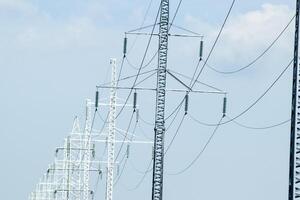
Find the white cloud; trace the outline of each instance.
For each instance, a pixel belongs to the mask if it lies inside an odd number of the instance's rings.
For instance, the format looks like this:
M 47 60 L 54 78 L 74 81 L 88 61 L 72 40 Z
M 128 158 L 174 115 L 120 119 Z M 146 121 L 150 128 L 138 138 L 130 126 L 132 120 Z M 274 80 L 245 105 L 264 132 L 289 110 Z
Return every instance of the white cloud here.
M 293 15 L 293 11 L 286 5 L 281 5 L 263 4 L 260 9 L 251 11 L 235 16 L 230 16 L 215 51 L 214 60 L 217 63 L 223 63 L 227 61 L 237 63 L 244 63 L 256 56 L 266 48 L 277 36 L 283 29 L 285 25 L 289 22 Z M 221 24 L 216 25 L 209 24 L 190 15 L 186 15 L 185 20 L 189 27 L 193 28 L 199 32 L 204 33 L 206 44 L 209 43 L 207 47 L 211 45 L 219 31 Z M 290 49 L 291 35 L 294 24 L 293 22 L 289 28 L 279 41 L 277 45 L 279 44 L 284 56 Z
M 24 14 L 30 14 L 28 15 L 34 14 L 38 11 L 37 7 L 36 7 L 28 1 L 24 0 L 0 0 L 0 10 L 10 11 L 17 12 Z

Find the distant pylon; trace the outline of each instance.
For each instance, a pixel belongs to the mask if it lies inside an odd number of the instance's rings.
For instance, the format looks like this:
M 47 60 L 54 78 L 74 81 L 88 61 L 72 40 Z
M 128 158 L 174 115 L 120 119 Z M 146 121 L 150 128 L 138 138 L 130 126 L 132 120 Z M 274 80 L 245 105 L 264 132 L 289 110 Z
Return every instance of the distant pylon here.
M 109 122 L 108 144 L 108 154 L 107 169 L 107 173 L 106 194 L 106 200 L 112 200 L 113 196 L 114 173 L 114 169 L 115 155 L 114 157 L 115 151 L 115 142 L 116 122 L 116 88 L 117 84 L 116 75 L 116 59 L 111 59 L 110 62 L 112 72 L 111 79 L 110 101 Z

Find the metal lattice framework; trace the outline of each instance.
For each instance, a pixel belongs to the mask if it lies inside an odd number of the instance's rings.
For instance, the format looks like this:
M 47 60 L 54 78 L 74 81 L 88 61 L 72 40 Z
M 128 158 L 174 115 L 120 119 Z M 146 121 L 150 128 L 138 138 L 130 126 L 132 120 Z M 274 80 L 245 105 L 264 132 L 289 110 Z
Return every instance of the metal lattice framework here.
M 292 107 L 291 119 L 290 152 L 290 160 L 289 183 L 289 200 L 294 200 L 300 198 L 300 140 L 300 94 L 299 96 L 300 88 L 300 75 L 298 58 L 299 44 L 299 16 L 300 0 L 296 0 L 296 18 L 295 33 L 294 56 L 293 74 Z
M 162 200 L 163 182 L 163 177 L 164 155 L 164 146 L 165 124 L 165 106 L 166 84 L 166 79 L 167 59 L 168 47 L 169 13 L 169 0 L 161 0 L 160 11 L 159 36 L 159 49 L 158 53 L 159 57 L 158 59 L 157 82 L 156 107 L 155 126 L 154 149 L 153 175 L 152 192 L 152 200 Z
M 90 99 L 87 99 L 86 102 L 86 121 L 84 133 L 84 141 L 86 141 L 86 144 L 84 148 L 86 150 L 83 159 L 84 160 L 83 165 L 83 200 L 89 200 L 90 192 L 90 186 L 89 188 L 90 182 L 90 167 L 91 163 L 90 162 L 92 158 L 91 155 L 92 146 L 91 143 L 92 115 L 92 103 Z
M 91 132 L 91 123 L 92 115 L 91 117 L 92 103 L 88 98 L 86 101 L 86 111 L 85 128 L 83 132 L 80 129 L 78 118 L 75 119 L 71 134 L 65 138 L 63 147 L 56 148 L 56 155 L 54 163 L 49 166 L 45 175 L 40 180 L 36 187 L 35 191 L 30 194 L 29 199 L 33 200 L 89 200 L 93 198 L 93 193 L 90 189 L 90 172 L 99 172 L 102 170 L 97 168 L 100 166 L 100 161 L 93 161 L 92 152 L 95 152 L 94 145 L 92 145 Z
M 116 88 L 117 84 L 116 79 L 116 59 L 111 59 L 110 62 L 112 69 L 111 85 L 110 98 L 110 104 L 109 119 L 109 123 L 108 144 L 108 152 L 107 171 L 106 200 L 112 200 L 113 193 L 114 177 L 114 165 L 115 159 L 114 155 L 115 151 L 115 142 L 116 122 L 115 124 L 116 116 Z

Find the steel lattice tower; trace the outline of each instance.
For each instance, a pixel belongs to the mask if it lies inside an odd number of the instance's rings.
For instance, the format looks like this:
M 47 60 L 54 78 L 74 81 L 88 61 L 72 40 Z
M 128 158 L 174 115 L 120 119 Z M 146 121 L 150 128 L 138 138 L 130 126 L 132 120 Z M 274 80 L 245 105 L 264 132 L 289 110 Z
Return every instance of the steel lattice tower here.
M 290 159 L 289 182 L 289 200 L 294 200 L 300 198 L 300 169 L 299 171 L 300 165 L 300 94 L 299 96 L 300 88 L 300 73 L 298 64 L 298 55 L 299 47 L 298 49 L 299 41 L 299 16 L 300 0 L 297 0 L 296 6 L 295 31 L 294 57 L 293 71 L 292 102 L 291 122 L 290 149 Z
M 114 169 L 115 155 L 114 157 L 115 149 L 115 141 L 116 121 L 116 88 L 117 84 L 116 75 L 116 59 L 111 59 L 110 62 L 112 69 L 111 86 L 110 97 L 110 101 L 109 122 L 109 126 L 108 145 L 108 149 L 107 147 L 108 152 L 107 171 L 106 200 L 112 200 L 114 180 Z
M 165 125 L 165 106 L 166 84 L 166 76 L 167 62 L 168 44 L 169 22 L 169 0 L 161 0 L 160 11 L 159 36 L 158 64 L 157 77 L 156 107 L 155 126 L 154 149 L 153 173 L 152 194 L 152 200 L 162 200 L 163 182 L 163 177 L 164 155 L 164 147 Z
M 92 103 L 90 99 L 87 99 L 86 102 L 86 118 L 84 134 L 84 140 L 86 143 L 84 146 L 84 153 L 83 172 L 83 200 L 89 200 L 90 194 L 90 187 L 89 189 L 90 181 L 90 173 L 91 149 L 91 143 L 92 115 Z

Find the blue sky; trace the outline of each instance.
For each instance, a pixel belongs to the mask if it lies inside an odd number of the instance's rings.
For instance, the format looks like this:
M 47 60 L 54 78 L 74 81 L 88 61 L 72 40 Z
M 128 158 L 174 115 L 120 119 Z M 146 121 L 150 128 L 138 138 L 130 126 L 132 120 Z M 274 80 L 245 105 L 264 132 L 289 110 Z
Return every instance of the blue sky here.
M 109 58 L 114 57 L 120 59 L 122 55 L 122 40 L 125 31 L 139 27 L 149 1 L 135 0 L 130 1 L 124 0 L 72 0 L 53 1 L 45 0 L 0 0 L 0 58 L 1 124 L 0 131 L 2 138 L 0 142 L 0 149 L 2 153 L 0 176 L 1 196 L 5 199 L 25 199 L 32 190 L 49 163 L 53 161 L 54 149 L 62 144 L 63 138 L 70 132 L 74 115 L 84 116 L 84 99 L 94 98 L 95 86 L 109 80 Z M 204 155 L 188 172 L 179 176 L 171 176 L 167 174 L 182 169 L 199 152 L 212 131 L 211 127 L 201 126 L 187 118 L 166 159 L 165 197 L 172 200 L 183 199 L 227 199 L 264 200 L 268 199 L 279 200 L 287 198 L 288 176 L 289 124 L 269 130 L 249 130 L 230 124 L 222 126 Z M 248 63 L 267 47 L 293 16 L 295 2 L 290 0 L 241 0 L 237 1 L 223 34 L 209 62 L 218 69 L 227 70 L 235 69 Z M 231 76 L 217 74 L 206 68 L 200 79 L 204 82 L 211 84 L 228 92 L 228 115 L 232 117 L 238 114 L 254 101 L 274 80 L 292 58 L 293 46 L 293 24 L 276 44 L 253 68 Z M 210 48 L 230 4 L 231 0 L 188 0 L 183 0 L 182 6 L 176 19 L 176 24 L 196 31 L 204 35 L 205 47 L 205 57 Z M 263 126 L 286 120 L 290 117 L 291 83 L 291 70 L 290 69 L 263 100 L 237 121 L 254 126 Z M 169 68 L 191 76 L 197 60 L 199 40 L 171 38 L 169 52 Z M 115 188 L 115 199 L 127 198 L 136 199 L 151 199 L 151 177 L 149 174 L 139 189 L 131 192 L 126 189 L 134 186 L 142 176 L 128 166 L 120 182 Z M 207 95 L 191 95 L 190 110 L 192 115 L 203 121 L 214 123 L 218 120 L 222 107 L 222 97 Z M 151 156 L 151 147 L 133 147 L 131 161 L 136 168 L 144 171 Z M 153 94 L 139 94 L 140 98 L 141 115 L 149 121 L 153 120 L 153 110 L 154 98 Z M 145 46 L 146 38 L 139 37 L 128 58 L 135 65 L 139 65 Z M 167 114 L 177 105 L 181 96 L 170 94 L 167 98 Z M 154 0 L 145 24 L 153 23 L 159 0 Z M 118 123 L 118 127 L 126 127 L 129 110 Z M 104 181 L 99 186 L 97 199 L 103 199 Z M 144 131 L 152 137 L 153 127 L 141 124 Z M 126 64 L 123 76 L 137 72 Z M 176 124 L 166 136 L 166 142 L 169 142 L 176 129 Z M 169 78 L 168 87 L 172 88 L 180 86 Z M 149 53 L 149 58 L 155 50 L 157 44 L 155 39 Z M 171 1 L 171 17 L 178 2 Z M 154 78 L 144 84 L 152 87 L 155 82 Z M 125 98 L 127 93 L 119 92 L 119 98 Z M 131 37 L 128 44 L 131 45 L 135 37 Z M 173 32 L 183 33 L 174 28 Z M 155 68 L 155 63 L 149 67 Z

